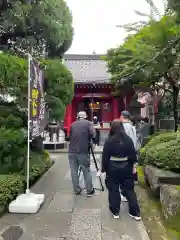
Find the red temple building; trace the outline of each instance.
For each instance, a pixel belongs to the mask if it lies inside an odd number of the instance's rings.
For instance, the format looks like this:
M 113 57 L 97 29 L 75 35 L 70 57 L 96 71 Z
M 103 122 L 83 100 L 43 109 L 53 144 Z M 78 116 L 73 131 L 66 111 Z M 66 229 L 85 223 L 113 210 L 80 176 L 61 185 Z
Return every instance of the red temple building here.
M 133 87 L 120 96 L 116 97 L 113 93 L 113 86 L 110 80 L 110 75 L 107 71 L 106 62 L 102 59 L 103 55 L 91 54 L 93 55 L 74 55 L 68 54 L 64 56 L 65 64 L 71 72 L 73 76 L 75 85 L 74 90 L 74 97 L 71 103 L 67 107 L 64 122 L 64 128 L 67 132 L 67 135 L 69 135 L 70 126 L 72 122 L 76 120 L 77 112 L 82 111 L 86 111 L 89 120 L 93 120 L 93 116 L 97 116 L 101 124 L 101 128 L 105 130 L 109 128 L 109 124 L 114 118 L 119 118 L 122 110 L 127 109 L 133 114 L 133 112 L 132 99 L 138 98 L 133 96 L 134 92 Z M 140 112 L 140 108 L 138 107 Z

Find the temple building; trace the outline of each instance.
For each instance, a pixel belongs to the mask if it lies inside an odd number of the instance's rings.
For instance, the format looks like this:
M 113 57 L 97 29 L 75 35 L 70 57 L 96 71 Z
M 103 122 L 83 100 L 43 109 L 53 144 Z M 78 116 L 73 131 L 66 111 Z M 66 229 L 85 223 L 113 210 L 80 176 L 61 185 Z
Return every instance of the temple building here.
M 92 54 L 90 55 L 74 55 L 68 54 L 64 56 L 64 62 L 67 67 L 71 72 L 73 76 L 75 85 L 74 88 L 74 97 L 71 103 L 67 106 L 66 111 L 64 122 L 64 128 L 67 132 L 67 135 L 69 135 L 70 126 L 72 122 L 76 120 L 77 112 L 82 111 L 86 111 L 89 120 L 92 121 L 93 117 L 96 115 L 101 125 L 102 130 L 110 129 L 109 123 L 114 119 L 120 117 L 121 111 L 126 109 L 130 111 L 134 115 L 140 115 L 141 103 L 137 102 L 138 96 L 133 89 L 135 88 L 130 88 L 126 91 L 122 92 L 119 96 L 115 96 L 114 91 L 114 87 L 110 80 L 111 77 L 107 70 L 106 63 L 103 59 L 103 55 Z

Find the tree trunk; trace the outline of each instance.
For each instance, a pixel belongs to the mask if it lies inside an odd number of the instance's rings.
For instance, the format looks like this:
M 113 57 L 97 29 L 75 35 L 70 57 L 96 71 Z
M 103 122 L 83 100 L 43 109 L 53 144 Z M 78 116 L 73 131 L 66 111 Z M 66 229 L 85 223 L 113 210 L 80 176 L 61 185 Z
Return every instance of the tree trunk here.
M 174 127 L 175 133 L 178 129 L 178 112 L 177 105 L 179 92 L 179 88 L 178 88 L 175 86 L 173 86 L 172 90 L 173 88 L 173 113 L 175 124 L 174 123 Z

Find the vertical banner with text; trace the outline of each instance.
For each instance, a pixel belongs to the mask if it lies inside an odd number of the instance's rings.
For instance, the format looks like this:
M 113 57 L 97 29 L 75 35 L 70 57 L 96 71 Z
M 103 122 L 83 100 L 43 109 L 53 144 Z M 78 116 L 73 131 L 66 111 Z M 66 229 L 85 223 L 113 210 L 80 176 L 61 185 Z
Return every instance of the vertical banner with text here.
M 45 111 L 44 88 L 43 90 L 44 82 L 44 75 L 42 70 L 39 65 L 37 61 L 31 58 L 30 63 L 30 110 L 30 118 L 31 122 L 30 126 L 31 138 L 39 137 L 44 130 L 45 112 Z

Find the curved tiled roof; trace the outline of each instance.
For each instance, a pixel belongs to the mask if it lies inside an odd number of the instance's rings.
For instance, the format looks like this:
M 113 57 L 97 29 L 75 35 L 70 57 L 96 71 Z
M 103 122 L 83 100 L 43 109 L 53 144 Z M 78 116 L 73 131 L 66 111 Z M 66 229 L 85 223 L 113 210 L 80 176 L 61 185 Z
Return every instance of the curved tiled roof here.
M 98 55 L 96 54 L 86 55 L 66 54 L 68 55 L 64 55 L 64 62 L 67 67 L 71 72 L 73 76 L 75 83 L 109 83 L 110 78 L 110 74 L 107 72 L 107 68 L 106 63 L 105 61 L 101 59 L 101 57 L 106 55 Z

